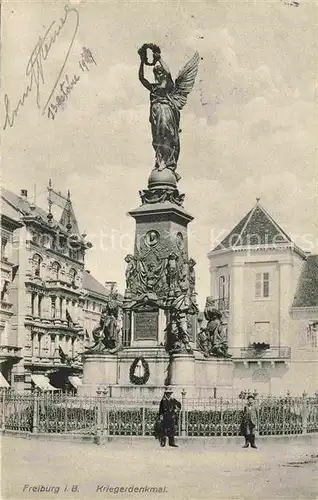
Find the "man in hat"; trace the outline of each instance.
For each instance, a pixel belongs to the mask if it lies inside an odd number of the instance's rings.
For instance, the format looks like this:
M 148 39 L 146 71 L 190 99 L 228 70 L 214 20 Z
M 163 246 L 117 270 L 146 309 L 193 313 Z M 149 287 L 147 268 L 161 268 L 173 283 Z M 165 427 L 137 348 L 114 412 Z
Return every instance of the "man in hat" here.
M 243 448 L 248 448 L 250 443 L 252 448 L 258 448 L 255 444 L 255 431 L 257 431 L 258 425 L 258 416 L 255 404 L 254 396 L 250 394 L 247 397 L 247 403 L 244 408 L 242 417 L 241 426 L 241 433 L 245 438 L 245 443 Z
M 181 403 L 174 398 L 171 397 L 173 392 L 172 387 L 166 387 L 163 398 L 160 402 L 159 411 L 159 418 L 161 422 L 161 435 L 159 436 L 160 444 L 163 448 L 166 443 L 166 437 L 168 437 L 169 446 L 174 447 L 179 446 L 175 444 L 175 435 L 178 429 L 178 420 L 179 414 L 181 407 Z

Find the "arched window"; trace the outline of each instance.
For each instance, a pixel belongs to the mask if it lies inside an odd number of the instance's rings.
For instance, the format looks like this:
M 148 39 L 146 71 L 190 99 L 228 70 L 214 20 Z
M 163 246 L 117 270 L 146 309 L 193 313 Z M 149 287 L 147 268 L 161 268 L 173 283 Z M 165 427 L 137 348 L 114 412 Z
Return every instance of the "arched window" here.
M 76 270 L 73 268 L 71 268 L 69 272 L 70 283 L 74 286 L 75 286 L 76 274 L 77 276 Z
M 34 276 L 39 277 L 40 277 L 41 273 L 41 265 L 43 260 L 41 256 L 37 254 L 36 253 L 33 257 L 33 272 Z
M 52 267 L 52 279 L 55 280 L 59 280 L 59 276 L 61 267 L 59 263 L 57 262 L 53 262 Z

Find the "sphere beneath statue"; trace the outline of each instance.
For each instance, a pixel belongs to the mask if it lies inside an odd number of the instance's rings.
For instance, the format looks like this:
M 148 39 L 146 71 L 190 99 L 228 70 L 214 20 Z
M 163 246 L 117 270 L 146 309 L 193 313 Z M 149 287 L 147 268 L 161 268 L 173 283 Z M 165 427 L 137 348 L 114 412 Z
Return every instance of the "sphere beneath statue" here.
M 148 185 L 149 189 L 154 188 L 163 188 L 167 187 L 176 188 L 176 178 L 174 174 L 170 169 L 166 168 L 160 171 L 156 169 L 152 170 L 148 179 Z

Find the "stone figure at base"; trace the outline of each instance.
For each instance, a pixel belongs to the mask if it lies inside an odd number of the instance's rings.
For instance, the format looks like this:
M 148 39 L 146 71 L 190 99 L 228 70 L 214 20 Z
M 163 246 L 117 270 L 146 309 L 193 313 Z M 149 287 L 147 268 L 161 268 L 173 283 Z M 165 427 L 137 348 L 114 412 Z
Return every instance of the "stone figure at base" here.
M 166 349 L 170 354 L 180 352 L 192 353 L 192 349 L 190 345 L 190 339 L 188 331 L 188 314 L 194 314 L 198 313 L 196 304 L 194 303 L 186 292 L 182 293 L 179 289 L 176 293 L 176 297 L 171 301 L 169 309 L 170 311 L 170 320 L 166 328 Z
M 204 314 L 207 323 L 205 328 L 201 328 L 198 334 L 198 346 L 203 353 L 205 357 L 210 357 L 210 356 L 219 358 L 224 357 L 228 358 L 230 356 L 228 352 L 228 346 L 224 328 L 225 325 L 222 322 L 222 313 L 214 307 L 212 302 L 207 298 Z
M 126 284 L 126 290 L 129 294 L 131 292 L 135 283 L 137 272 L 136 264 L 134 256 L 130 254 L 128 254 L 125 258 L 125 263 L 126 261 L 127 265 L 125 272 Z
M 86 350 L 86 354 L 101 353 L 116 353 L 121 347 L 121 338 L 122 320 L 117 292 L 112 289 L 106 306 L 103 308 L 98 326 L 92 331 L 92 334 L 95 344 Z
M 169 354 L 178 353 L 183 352 L 192 353 L 192 349 L 190 345 L 190 340 L 188 332 L 187 317 L 185 313 L 174 312 L 171 314 L 171 318 L 165 330 L 166 336 L 166 349 Z
M 188 94 L 192 91 L 197 73 L 199 61 L 199 55 L 196 51 L 194 55 L 179 73 L 178 77 L 173 81 L 170 70 L 161 57 L 161 51 L 158 46 L 151 44 L 144 44 L 138 51 L 141 61 L 139 71 L 139 79 L 142 84 L 150 93 L 150 115 L 149 120 L 151 124 L 152 139 L 152 143 L 155 153 L 155 170 L 171 169 L 177 181 L 181 178 L 176 171 L 180 150 L 180 111 L 186 104 Z M 153 72 L 156 83 L 151 83 L 144 77 L 144 64 L 153 66 Z M 148 50 L 152 51 L 152 62 L 148 62 L 147 55 Z

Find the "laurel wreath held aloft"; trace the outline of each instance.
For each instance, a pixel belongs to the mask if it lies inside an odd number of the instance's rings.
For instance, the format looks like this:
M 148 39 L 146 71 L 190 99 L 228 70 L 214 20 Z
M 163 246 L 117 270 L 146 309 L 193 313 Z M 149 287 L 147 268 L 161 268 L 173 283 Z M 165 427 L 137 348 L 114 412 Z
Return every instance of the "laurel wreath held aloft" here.
M 133 362 L 130 367 L 129 376 L 130 374 L 130 382 L 136 385 L 142 385 L 146 384 L 150 376 L 149 366 L 147 361 L 142 357 L 137 357 Z M 136 368 L 139 361 L 141 361 L 144 371 L 144 375 L 141 377 L 136 376 L 135 373 Z
M 159 46 L 156 45 L 151 43 L 145 43 L 138 51 L 138 53 L 143 63 L 149 66 L 154 66 L 156 63 L 160 58 L 161 51 L 159 47 Z M 151 50 L 153 54 L 153 60 L 152 62 L 148 61 L 147 54 L 147 49 Z

